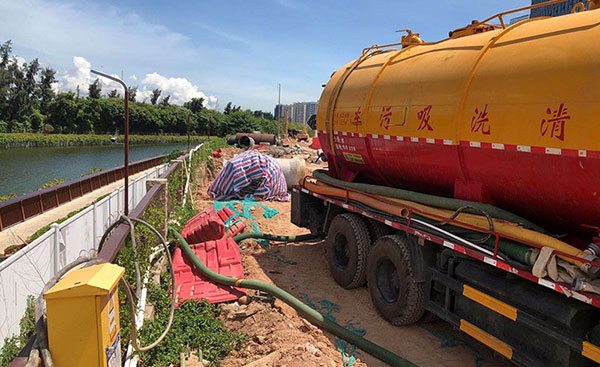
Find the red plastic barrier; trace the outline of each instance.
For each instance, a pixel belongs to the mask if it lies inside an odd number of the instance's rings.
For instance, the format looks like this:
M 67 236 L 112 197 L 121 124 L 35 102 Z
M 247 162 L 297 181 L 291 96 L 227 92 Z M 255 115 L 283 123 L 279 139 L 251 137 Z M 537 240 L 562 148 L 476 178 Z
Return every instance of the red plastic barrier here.
M 181 249 L 177 248 L 173 255 L 173 264 L 175 275 L 175 283 L 177 298 L 177 307 L 185 300 L 205 299 L 210 303 L 218 303 L 236 300 L 246 293 L 244 289 L 216 284 L 207 279 L 206 277 L 193 268 L 191 263 L 187 258 L 183 256 Z M 219 240 L 190 245 L 197 257 L 210 269 L 222 275 L 238 278 L 243 278 L 244 276 L 240 252 L 236 243 L 230 238 L 219 239 Z
M 246 223 L 240 218 L 235 218 L 228 222 L 231 217 L 237 216 L 235 212 L 228 208 L 223 208 L 217 212 L 212 208 L 201 212 L 188 221 L 181 233 L 188 243 L 197 243 L 224 238 L 233 237 L 243 231 L 246 227 Z M 226 221 L 228 223 L 227 230 L 225 225 Z
M 224 234 L 223 238 L 228 238 L 233 237 L 242 232 L 246 228 L 246 224 L 243 219 L 238 217 L 235 212 L 225 206 L 224 208 L 218 211 L 217 214 L 221 220 L 225 223 L 227 223 L 226 230 Z M 230 218 L 235 216 L 235 218 L 230 220 Z
M 217 214 L 214 209 L 211 208 L 199 213 L 191 219 L 188 222 L 183 229 L 181 234 L 188 243 L 198 243 L 218 239 L 223 237 L 225 231 L 224 228 L 224 223 Z

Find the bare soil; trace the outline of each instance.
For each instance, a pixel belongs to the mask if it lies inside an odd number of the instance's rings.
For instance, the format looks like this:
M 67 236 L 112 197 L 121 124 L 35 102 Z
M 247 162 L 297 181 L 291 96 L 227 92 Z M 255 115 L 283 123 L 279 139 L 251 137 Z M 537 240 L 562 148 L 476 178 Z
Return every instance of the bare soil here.
M 337 285 L 330 276 L 324 254 L 324 241 L 292 243 L 271 243 L 267 248 L 252 240 L 247 240 L 241 244 L 242 259 L 246 278 L 259 280 L 273 284 L 289 292 L 300 299 L 315 306 L 321 312 L 333 316 L 338 323 L 345 326 L 351 323 L 355 329 L 364 329 L 366 338 L 386 348 L 419 366 L 461 367 L 466 366 L 480 367 L 507 366 L 511 364 L 481 344 L 442 321 L 424 323 L 403 327 L 393 326 L 380 317 L 372 304 L 366 287 L 350 290 L 344 289 Z M 223 367 L 244 366 L 368 366 L 385 366 L 385 364 L 360 350 L 356 350 L 351 355 L 357 359 L 353 363 L 338 350 L 339 340 L 331 334 L 322 331 L 301 318 L 294 309 L 279 301 L 272 303 L 250 298 L 250 304 L 235 303 L 224 305 L 226 325 L 230 328 L 248 334 L 248 342 L 243 350 L 234 352 L 221 363 Z M 280 213 L 270 219 L 263 218 L 263 208 L 257 208 L 253 214 L 257 219 L 257 224 L 263 232 L 284 235 L 295 235 L 307 233 L 306 229 L 297 227 L 290 222 L 291 202 L 261 202 Z M 196 206 L 201 210 L 214 205 L 205 193 L 209 182 L 204 182 L 196 199 Z M 215 164 L 220 168 L 224 161 L 240 151 L 231 147 Z M 325 165 L 306 164 L 308 172 Z M 302 147 L 309 150 L 305 157 L 315 153 L 302 143 Z

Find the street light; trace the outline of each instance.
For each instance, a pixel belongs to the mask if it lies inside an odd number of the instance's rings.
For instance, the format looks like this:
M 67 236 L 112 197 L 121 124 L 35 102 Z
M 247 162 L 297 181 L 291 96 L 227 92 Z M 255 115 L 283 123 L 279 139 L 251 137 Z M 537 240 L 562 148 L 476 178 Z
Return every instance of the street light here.
M 116 82 L 122 85 L 124 89 L 124 136 L 124 204 L 124 214 L 127 216 L 129 213 L 128 206 L 129 196 L 128 191 L 129 173 L 128 169 L 129 165 L 129 109 L 128 105 L 129 99 L 128 87 L 122 80 L 107 74 L 95 70 L 91 70 L 91 72 L 98 75 L 106 78 Z

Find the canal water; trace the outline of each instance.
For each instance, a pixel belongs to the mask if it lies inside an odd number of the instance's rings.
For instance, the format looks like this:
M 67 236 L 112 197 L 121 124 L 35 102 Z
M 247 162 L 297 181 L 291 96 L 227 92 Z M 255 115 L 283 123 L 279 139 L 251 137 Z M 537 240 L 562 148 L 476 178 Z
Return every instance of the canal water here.
M 105 146 L 46 147 L 0 149 L 0 196 L 12 193 L 20 195 L 39 189 L 43 184 L 56 179 L 67 181 L 78 178 L 81 174 L 85 174 L 94 168 L 109 169 L 123 164 L 123 145 L 109 145 Z M 130 145 L 130 161 L 136 161 L 172 152 L 174 149 L 187 150 L 187 144 L 178 145 Z

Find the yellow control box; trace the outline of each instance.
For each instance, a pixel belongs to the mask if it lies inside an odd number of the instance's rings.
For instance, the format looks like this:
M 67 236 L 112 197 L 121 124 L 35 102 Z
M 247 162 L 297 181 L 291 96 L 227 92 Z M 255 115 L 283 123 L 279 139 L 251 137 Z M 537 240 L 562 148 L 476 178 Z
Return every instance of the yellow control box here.
M 121 367 L 121 360 L 118 291 L 118 282 L 125 272 L 123 268 L 113 264 L 101 264 L 71 271 L 54 286 L 44 294 L 47 306 L 47 314 L 49 349 L 56 367 Z

